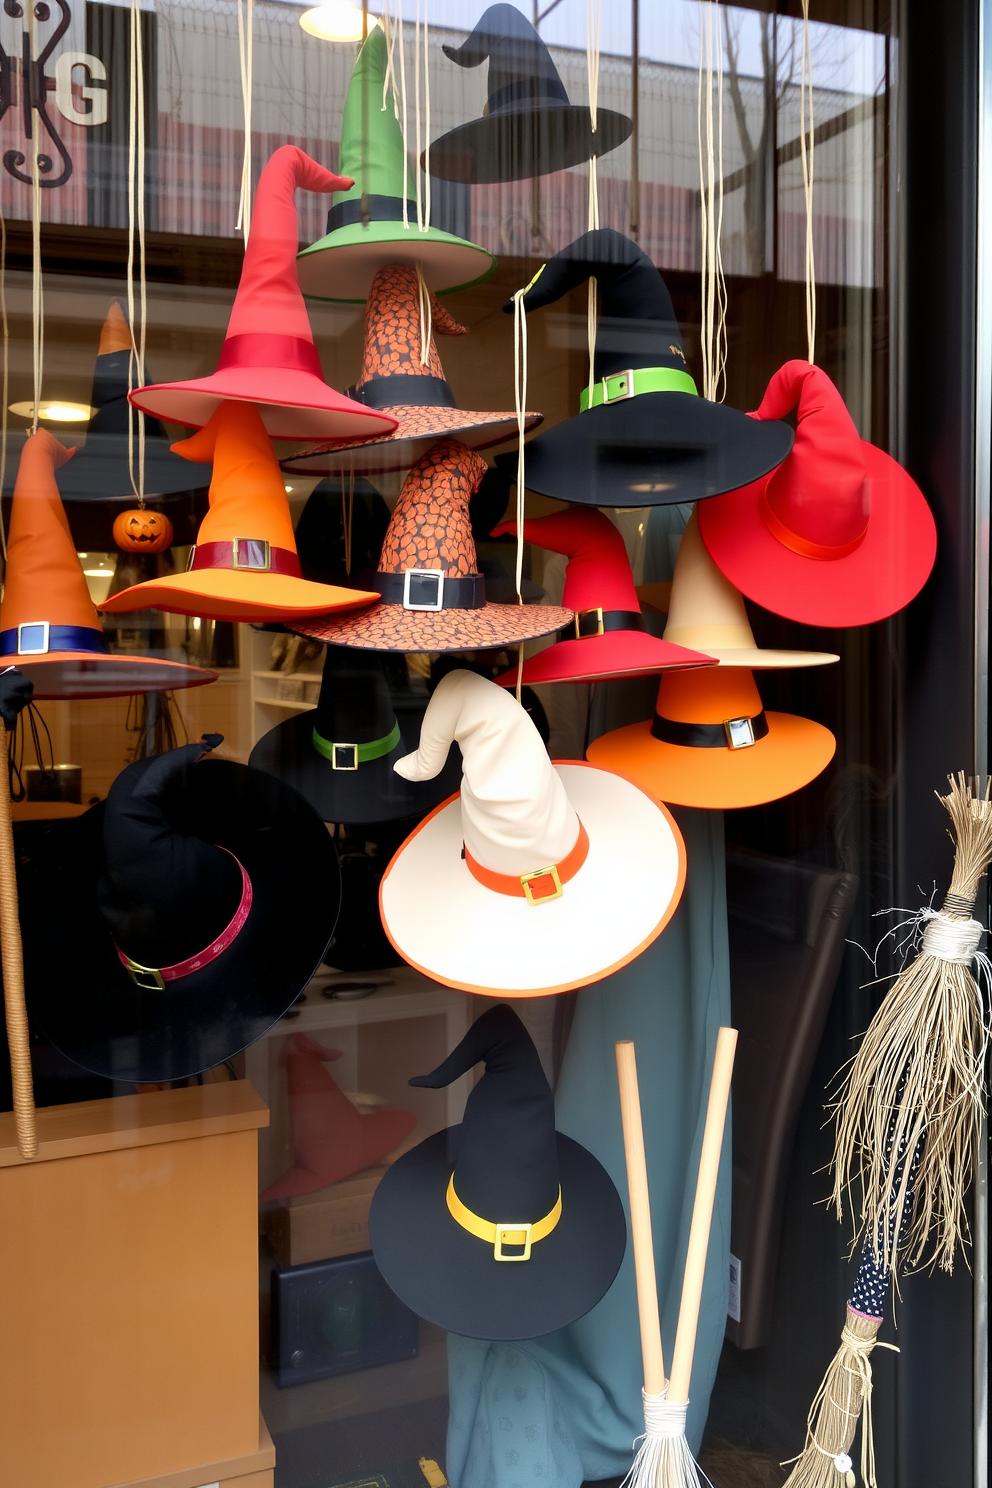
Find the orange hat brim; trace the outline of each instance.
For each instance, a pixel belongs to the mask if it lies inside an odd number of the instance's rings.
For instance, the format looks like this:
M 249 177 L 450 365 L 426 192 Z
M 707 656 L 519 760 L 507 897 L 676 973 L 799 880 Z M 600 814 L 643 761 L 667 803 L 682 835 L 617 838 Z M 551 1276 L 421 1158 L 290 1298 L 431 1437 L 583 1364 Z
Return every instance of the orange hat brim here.
M 109 698 L 175 690 L 204 685 L 216 681 L 219 675 L 214 671 L 160 658 L 89 652 L 50 652 L 43 656 L 9 658 L 19 672 L 33 683 L 35 700 Z
M 516 414 L 506 412 L 484 413 L 446 407 L 401 405 L 379 409 L 379 413 L 399 420 L 393 433 L 366 441 L 337 441 L 331 445 L 304 451 L 281 462 L 283 471 L 293 474 L 316 474 L 329 475 L 351 472 L 381 472 L 404 469 L 414 464 L 440 437 L 456 438 L 470 449 L 482 449 L 501 443 L 517 432 Z M 530 431 L 543 421 L 543 413 L 526 413 L 525 430 Z
M 832 732 L 814 721 L 788 714 L 767 712 L 769 735 L 745 749 L 693 748 L 669 744 L 652 738 L 650 721 L 630 725 L 601 736 L 587 750 L 588 761 L 620 774 L 665 803 L 714 809 L 731 809 L 758 805 L 784 797 L 805 786 L 825 769 L 835 753 L 836 742 Z
M 325 643 L 360 649 L 417 653 L 496 649 L 551 633 L 572 621 L 572 611 L 555 606 L 491 604 L 475 610 L 450 609 L 437 612 L 410 611 L 397 604 L 380 604 L 358 615 L 327 616 L 320 620 L 290 625 L 297 633 Z
M 376 593 L 323 584 L 279 574 L 226 569 L 204 569 L 170 575 L 134 585 L 107 599 L 98 608 L 105 613 L 128 613 L 150 607 L 167 612 L 235 622 L 267 621 L 284 618 L 322 616 L 335 611 L 348 611 L 368 606 L 380 598 Z

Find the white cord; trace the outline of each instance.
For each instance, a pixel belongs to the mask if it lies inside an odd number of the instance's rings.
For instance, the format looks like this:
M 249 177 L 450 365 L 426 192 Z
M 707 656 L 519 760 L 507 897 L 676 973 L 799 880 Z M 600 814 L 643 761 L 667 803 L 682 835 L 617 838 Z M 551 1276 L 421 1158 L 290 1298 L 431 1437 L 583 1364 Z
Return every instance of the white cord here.
M 699 54 L 697 108 L 697 136 L 700 178 L 701 257 L 701 349 L 703 368 L 703 396 L 711 401 L 720 401 L 725 391 L 727 297 L 722 257 L 723 196 L 723 40 L 715 34 L 717 7 L 715 0 L 699 0 Z M 716 80 L 716 119 L 714 123 L 714 75 Z
M 145 99 L 140 0 L 130 0 L 130 66 L 129 81 L 127 302 L 131 346 L 128 363 L 128 392 L 145 384 L 146 317 L 147 299 L 145 256 L 145 153 L 144 110 Z M 130 482 L 140 508 L 144 509 L 145 439 L 144 417 L 128 403 L 128 465 Z M 135 315 L 134 262 L 136 228 L 139 260 L 139 319 Z M 134 455 L 136 420 L 138 456 L 136 479 Z
M 598 95 L 600 64 L 601 15 L 601 0 L 587 0 L 587 76 L 591 125 L 594 136 L 598 127 Z M 588 406 L 592 406 L 595 355 L 598 315 L 598 285 L 595 276 L 590 275 L 587 288 L 587 341 L 589 368 L 588 375 Z M 590 152 L 589 167 L 587 227 L 590 232 L 600 227 L 597 156 L 594 149 Z
M 522 587 L 525 505 L 525 440 L 528 363 L 527 316 L 523 300 L 531 284 L 514 293 L 514 392 L 518 442 L 518 456 L 515 511 L 516 525 L 516 549 L 515 582 L 518 604 L 523 605 Z M 523 642 L 518 647 L 516 694 L 517 703 L 522 705 Z
M 252 163 L 252 119 L 254 0 L 237 0 L 237 15 L 241 82 L 243 106 L 244 143 L 238 214 L 235 226 L 243 232 L 244 240 L 247 245 L 250 228 L 251 211 Z
M 429 365 L 433 332 L 432 323 L 432 309 L 430 292 L 423 275 L 419 261 L 416 266 L 420 336 L 421 365 Z
M 944 962 L 955 964 L 970 965 L 974 959 L 984 933 L 984 927 L 974 919 L 961 920 L 937 911 L 926 923 L 922 941 L 922 952 Z
M 815 363 L 816 305 L 815 267 L 813 233 L 814 129 L 812 72 L 809 21 L 809 0 L 802 0 L 803 34 L 800 104 L 800 140 L 805 206 L 805 259 L 804 263 L 808 354 L 809 364 Z
M 32 156 L 32 324 L 33 380 L 34 397 L 32 423 L 32 435 L 38 430 L 43 378 L 44 352 L 44 303 L 41 258 L 40 230 L 41 220 L 41 191 L 39 161 L 39 121 L 35 118 L 33 127 Z

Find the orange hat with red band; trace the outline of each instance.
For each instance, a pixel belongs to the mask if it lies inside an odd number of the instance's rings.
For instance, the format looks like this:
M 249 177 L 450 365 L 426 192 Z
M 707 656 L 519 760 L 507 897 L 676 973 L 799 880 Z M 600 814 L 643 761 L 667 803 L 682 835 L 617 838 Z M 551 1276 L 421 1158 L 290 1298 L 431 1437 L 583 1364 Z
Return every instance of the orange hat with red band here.
M 551 762 L 534 723 L 509 692 L 470 671 L 449 672 L 434 691 L 424 716 L 418 751 L 396 762 L 394 769 L 408 780 L 430 780 L 439 774 L 455 741 L 462 752 L 462 792 L 432 811 L 400 848 L 380 882 L 380 910 L 387 935 L 403 958 L 435 980 L 463 991 L 514 997 L 542 996 L 593 983 L 631 961 L 662 932 L 680 900 L 685 878 L 685 850 L 677 827 L 662 805 L 618 775 L 581 762 Z
M 523 683 L 576 682 L 649 674 L 667 669 L 716 665 L 712 657 L 649 634 L 640 607 L 622 534 L 604 513 L 595 508 L 575 506 L 547 516 L 524 520 L 524 537 L 528 542 L 568 556 L 562 604 L 574 612 L 574 620 L 559 631 L 558 642 L 526 660 L 523 672 Z M 499 524 L 492 536 L 517 532 L 515 520 Z M 516 686 L 517 672 L 515 668 L 498 679 L 502 686 Z
M 937 554 L 934 519 L 918 486 L 894 459 L 860 437 L 838 390 L 823 370 L 796 359 L 784 365 L 772 378 L 755 417 L 780 420 L 797 408 L 797 430 L 793 450 L 771 476 L 698 505 L 699 528 L 709 553 L 726 577 L 745 595 L 772 612 L 802 623 L 845 628 L 881 620 L 903 608 L 924 587 Z
M 192 428 L 204 427 L 224 399 L 258 403 L 268 435 L 276 439 L 303 440 L 373 436 L 391 431 L 397 420 L 339 394 L 325 383 L 297 276 L 296 259 L 300 239 L 294 193 L 298 187 L 325 194 L 351 187 L 352 180 L 327 171 L 294 145 L 279 148 L 264 167 L 258 184 L 241 278 L 216 373 L 204 378 L 142 387 L 129 394 L 130 401 L 145 413 Z
M 125 613 L 146 608 L 232 621 L 265 621 L 313 616 L 370 605 L 379 596 L 372 592 L 311 582 L 302 578 L 284 482 L 258 410 L 248 403 L 222 402 L 203 430 L 171 448 L 192 461 L 213 461 L 209 509 L 200 527 L 189 570 L 137 584 L 108 598 L 100 607 L 106 613 Z
M 7 542 L 7 565 L 0 620 L 0 667 L 12 664 L 33 683 L 35 699 L 111 697 L 177 689 L 215 681 L 217 673 L 169 660 L 110 652 L 75 549 L 54 472 L 74 454 L 42 428 L 27 438 L 21 453 L 14 491 Z

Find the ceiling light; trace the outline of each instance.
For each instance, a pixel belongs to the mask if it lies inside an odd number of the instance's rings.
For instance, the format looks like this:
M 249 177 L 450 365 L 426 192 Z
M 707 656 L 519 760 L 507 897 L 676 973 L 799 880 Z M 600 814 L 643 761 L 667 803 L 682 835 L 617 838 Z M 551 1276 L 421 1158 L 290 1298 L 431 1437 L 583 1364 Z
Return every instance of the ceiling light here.
M 96 410 L 89 405 L 61 400 L 42 401 L 39 407 L 39 418 L 44 421 L 63 423 L 86 423 L 91 419 Z M 9 404 L 9 411 L 27 419 L 33 419 L 35 405 L 32 401 Z
M 300 17 L 300 26 L 309 34 L 322 39 L 339 42 L 360 42 L 378 23 L 376 18 L 348 0 L 324 0 L 321 4 L 305 11 Z
M 284 489 L 287 494 L 292 493 L 293 488 L 291 484 L 285 484 Z

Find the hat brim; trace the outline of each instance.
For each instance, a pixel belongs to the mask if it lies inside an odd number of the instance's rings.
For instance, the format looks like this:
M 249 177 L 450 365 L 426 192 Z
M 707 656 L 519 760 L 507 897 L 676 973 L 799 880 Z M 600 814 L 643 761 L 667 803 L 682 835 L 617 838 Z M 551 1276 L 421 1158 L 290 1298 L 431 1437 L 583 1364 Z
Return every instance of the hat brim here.
M 268 572 L 226 569 L 205 569 L 173 574 L 134 585 L 105 600 L 98 607 L 102 613 L 121 614 L 153 607 L 166 612 L 235 622 L 267 621 L 299 616 L 323 615 L 333 610 L 351 610 L 374 603 L 379 596 L 372 592 L 314 583 L 304 579 Z
M 794 552 L 775 539 L 762 516 L 763 479 L 703 506 L 699 513 L 700 532 L 709 553 L 724 575 L 749 598 L 775 614 L 802 623 L 827 627 L 849 627 L 874 623 L 902 609 L 924 587 L 936 557 L 936 525 L 919 487 L 894 459 L 866 441 L 860 441 L 869 483 L 870 515 L 864 539 L 855 551 L 837 560 L 810 559 Z
M 128 440 L 126 434 L 106 434 L 88 433 L 84 446 L 78 447 L 75 456 L 58 470 L 56 478 L 62 502 L 97 502 L 129 500 L 133 506 L 137 504 L 128 468 Z M 211 465 L 189 462 L 170 452 L 170 441 L 159 437 L 150 437 L 145 440 L 144 491 L 147 500 L 209 488 L 212 472 Z M 10 437 L 10 447 L 19 452 L 27 437 L 27 433 Z M 134 452 L 135 481 L 138 475 L 138 447 L 135 439 Z M 67 427 L 62 433 L 62 440 L 71 442 L 74 432 Z M 6 484 L 6 495 L 13 491 L 13 477 Z
M 291 474 L 329 475 L 407 470 L 441 438 L 456 438 L 469 448 L 481 449 L 503 442 L 517 432 L 516 414 L 506 412 L 487 413 L 442 407 L 401 405 L 379 410 L 398 420 L 394 433 L 358 444 L 339 444 L 312 451 L 304 451 L 281 462 L 281 468 Z M 537 427 L 544 419 L 541 413 L 526 413 L 526 430 Z
M 652 738 L 650 721 L 627 726 L 597 738 L 587 749 L 588 760 L 604 769 L 617 772 L 659 800 L 673 804 L 714 809 L 729 809 L 759 805 L 787 796 L 805 786 L 825 769 L 835 753 L 836 740 L 830 731 L 814 721 L 787 714 L 767 712 L 768 734 L 750 747 L 734 750 L 727 748 L 694 748 L 669 744 Z
M 713 647 L 706 652 L 720 667 L 747 668 L 751 670 L 798 669 L 836 663 L 840 660 L 837 654 L 829 653 L 753 648 L 729 648 Z
M 248 763 L 283 780 L 307 800 L 325 822 L 368 823 L 397 820 L 423 814 L 458 789 L 461 773 L 461 757 L 457 747 L 452 749 L 443 771 L 433 781 L 409 782 L 393 770 L 394 762 L 418 748 L 420 728 L 425 705 L 409 708 L 396 701 L 395 708 L 402 735 L 400 743 L 386 756 L 359 765 L 356 770 L 337 770 L 313 745 L 314 712 L 297 715 L 274 727 L 255 744 Z
M 523 684 L 539 684 L 559 682 L 584 682 L 647 675 L 664 671 L 715 665 L 711 657 L 639 631 L 614 631 L 595 636 L 558 642 L 524 661 Z M 513 668 L 495 679 L 498 684 L 508 688 L 517 686 L 517 669 Z
M 756 420 L 739 411 L 688 393 L 649 393 L 584 411 L 537 435 L 525 448 L 525 469 L 527 489 L 564 501 L 588 505 L 634 507 L 689 503 L 712 497 L 767 475 L 781 463 L 792 447 L 793 433 L 785 422 Z M 497 467 L 516 478 L 518 454 L 515 450 L 496 457 Z
M 452 609 L 437 611 L 410 611 L 397 604 L 379 604 L 360 614 L 325 617 L 289 625 L 296 633 L 331 644 L 362 649 L 418 653 L 497 649 L 554 632 L 572 620 L 572 612 L 556 606 L 497 604 L 488 603 L 480 609 Z
M 474 184 L 492 184 L 522 180 L 562 170 L 608 153 L 625 142 L 633 131 L 632 119 L 608 109 L 597 110 L 597 129 L 593 132 L 589 107 L 550 101 L 522 101 L 459 126 L 430 144 L 429 174 L 443 179 Z
M 38 657 L 10 657 L 9 661 L 34 685 L 34 700 L 108 698 L 174 690 L 204 685 L 217 681 L 218 673 L 166 659 L 121 654 L 52 652 Z
M 390 432 L 393 420 L 338 393 L 312 373 L 278 367 L 241 367 L 224 369 L 202 379 L 141 387 L 129 396 L 132 403 L 147 414 L 194 429 L 203 427 L 223 401 L 251 402 L 257 406 L 267 433 L 273 439 L 299 441 L 367 436 Z
M 485 887 L 475 879 L 464 861 L 460 796 L 443 804 L 415 828 L 389 864 L 380 885 L 380 911 L 388 938 L 405 960 L 434 980 L 462 991 L 512 997 L 538 997 L 570 990 L 595 982 L 634 960 L 661 932 L 676 909 L 685 883 L 686 857 L 681 833 L 665 807 L 620 775 L 582 762 L 557 762 L 556 767 L 589 840 L 588 858 L 558 899 L 535 906 Z
M 452 1333 L 494 1341 L 513 1341 L 543 1336 L 583 1317 L 609 1290 L 622 1262 L 626 1244 L 626 1226 L 620 1197 L 606 1170 L 589 1151 L 563 1133 L 556 1133 L 562 1214 L 552 1233 L 534 1244 L 528 1261 L 513 1265 L 494 1260 L 493 1246 L 462 1229 L 448 1212 L 445 1195 L 455 1165 L 460 1127 L 453 1127 L 433 1135 L 392 1164 L 377 1186 L 370 1209 L 369 1228 L 375 1261 L 388 1285 L 419 1316 Z
M 286 1011 L 315 972 L 333 933 L 340 902 L 340 876 L 334 842 L 313 809 L 284 783 L 256 770 L 227 761 L 208 761 L 191 769 L 184 797 L 184 825 L 206 841 L 227 848 L 242 863 L 251 880 L 253 899 L 247 921 L 231 945 L 212 964 L 153 993 L 137 988 L 120 961 L 97 902 L 105 802 L 73 821 L 31 824 L 20 841 L 22 861 L 19 878 L 24 936 L 26 991 L 31 1019 L 63 1054 L 91 1072 L 126 1082 L 175 1081 L 219 1064 L 261 1036 Z
M 340 302 L 366 302 L 374 279 L 380 269 L 399 262 L 419 266 L 429 288 L 439 294 L 467 288 L 485 281 L 495 272 L 496 260 L 491 253 L 477 245 L 433 227 L 420 231 L 415 220 L 406 228 L 401 220 L 354 223 L 334 230 L 301 252 L 296 260 L 300 289 L 309 298 Z

